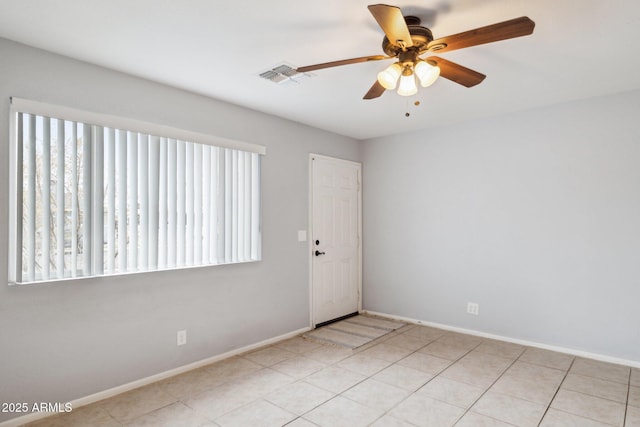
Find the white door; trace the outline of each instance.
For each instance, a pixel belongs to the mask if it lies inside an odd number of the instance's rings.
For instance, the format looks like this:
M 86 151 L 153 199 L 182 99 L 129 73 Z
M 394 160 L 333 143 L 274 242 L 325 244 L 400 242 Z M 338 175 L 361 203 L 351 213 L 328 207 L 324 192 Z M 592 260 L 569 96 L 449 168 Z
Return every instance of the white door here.
M 311 155 L 312 227 L 311 239 L 312 259 L 312 324 L 317 325 L 359 311 L 361 307 L 361 247 L 360 243 L 361 223 L 361 192 L 360 187 L 361 167 L 359 163 L 316 155 Z

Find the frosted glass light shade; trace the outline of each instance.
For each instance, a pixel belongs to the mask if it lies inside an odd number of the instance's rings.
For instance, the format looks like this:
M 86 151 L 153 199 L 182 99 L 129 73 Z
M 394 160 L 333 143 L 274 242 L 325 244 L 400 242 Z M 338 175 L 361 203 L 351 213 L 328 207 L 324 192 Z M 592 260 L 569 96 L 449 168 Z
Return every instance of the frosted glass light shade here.
M 402 72 L 402 68 L 398 63 L 394 63 L 386 69 L 380 72 L 377 77 L 378 82 L 387 90 L 392 90 L 396 88 L 397 81 L 400 76 Z
M 410 96 L 416 94 L 418 90 L 413 73 L 408 75 L 404 75 L 400 78 L 400 82 L 399 84 L 397 93 L 402 96 Z
M 431 85 L 436 81 L 440 74 L 440 68 L 436 66 L 433 66 L 424 61 L 421 61 L 416 64 L 414 68 L 414 72 L 419 79 L 422 87 L 427 87 Z

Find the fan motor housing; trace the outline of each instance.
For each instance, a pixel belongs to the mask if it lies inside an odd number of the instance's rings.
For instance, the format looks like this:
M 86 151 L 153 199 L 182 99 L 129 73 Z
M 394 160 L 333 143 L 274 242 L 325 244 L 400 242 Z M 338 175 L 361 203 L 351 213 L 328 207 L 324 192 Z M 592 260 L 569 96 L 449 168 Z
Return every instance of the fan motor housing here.
M 417 50 L 420 55 L 427 50 L 427 46 L 433 39 L 432 31 L 427 28 L 417 25 L 408 25 L 409 31 L 413 45 L 411 48 Z M 392 44 L 386 36 L 385 36 L 382 43 L 382 48 L 385 53 L 390 56 L 397 56 L 403 49 L 399 46 Z

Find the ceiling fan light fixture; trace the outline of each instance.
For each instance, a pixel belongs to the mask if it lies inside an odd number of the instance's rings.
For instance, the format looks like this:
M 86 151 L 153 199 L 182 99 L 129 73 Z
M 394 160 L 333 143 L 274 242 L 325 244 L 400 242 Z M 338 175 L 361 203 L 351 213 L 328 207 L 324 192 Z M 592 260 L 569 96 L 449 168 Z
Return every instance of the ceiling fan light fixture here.
M 377 79 L 380 84 L 387 90 L 391 90 L 395 89 L 397 84 L 398 80 L 402 73 L 402 67 L 398 63 L 394 63 L 384 70 L 378 73 Z
M 409 96 L 417 93 L 416 75 L 420 81 L 421 86 L 426 87 L 432 84 L 440 76 L 468 88 L 472 87 L 482 82 L 486 76 L 463 66 L 436 56 L 420 59 L 420 55 L 430 52 L 444 52 L 516 38 L 532 34 L 535 26 L 534 22 L 525 16 L 435 39 L 430 29 L 422 26 L 419 18 L 412 16 L 404 16 L 400 7 L 383 4 L 368 5 L 369 11 L 385 34 L 382 44 L 382 49 L 387 56 L 374 55 L 328 62 L 298 68 L 294 71 L 302 74 L 315 70 L 351 64 L 395 58 L 397 62 L 379 73 L 376 81 L 363 98 L 367 100 L 378 98 L 387 90 L 398 87 L 398 95 Z
M 397 93 L 402 96 L 411 96 L 417 93 L 418 89 L 416 84 L 415 77 L 412 73 L 404 73 L 400 78 L 400 80 Z
M 416 75 L 420 81 L 422 87 L 427 87 L 431 85 L 436 81 L 440 74 L 440 69 L 438 66 L 434 66 L 425 61 L 420 61 L 414 66 L 414 71 Z

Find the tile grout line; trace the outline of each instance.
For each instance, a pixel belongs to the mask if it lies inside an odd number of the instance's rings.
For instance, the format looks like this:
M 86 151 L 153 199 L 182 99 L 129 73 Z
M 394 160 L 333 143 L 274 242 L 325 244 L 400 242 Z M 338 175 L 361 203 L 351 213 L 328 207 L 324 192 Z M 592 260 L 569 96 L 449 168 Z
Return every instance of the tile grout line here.
M 570 392 L 610 402 L 621 404 L 621 402 L 607 398 L 575 390 L 565 389 Z M 578 357 L 574 357 L 574 359 L 571 364 L 569 368 L 566 372 L 562 382 L 560 384 L 548 406 L 547 411 L 545 411 L 545 415 L 551 407 L 551 404 L 556 397 L 560 390 L 566 378 L 570 372 L 575 362 Z M 566 414 L 572 415 L 594 421 L 604 424 L 611 425 L 609 423 L 602 421 L 580 414 L 575 414 L 562 409 L 553 408 L 556 410 Z M 598 377 L 594 377 L 590 375 L 574 374 L 575 375 L 580 375 L 604 381 L 608 381 L 603 379 Z M 623 426 L 625 422 L 627 409 L 628 405 L 624 405 L 625 416 L 623 418 Z M 609 381 L 620 385 L 621 383 L 614 381 Z M 627 391 L 627 403 L 629 393 Z M 631 385 L 627 385 L 628 389 Z
M 178 399 L 178 400 L 157 408 L 145 413 L 139 415 L 129 420 L 121 421 L 114 416 L 104 408 L 110 416 L 112 418 L 118 422 L 122 426 L 132 423 L 137 420 L 159 411 L 177 403 L 182 404 L 198 413 L 195 409 L 191 408 Z
M 578 390 L 574 390 L 568 388 L 564 389 L 569 392 L 618 404 L 622 404 L 624 407 L 623 426 L 625 425 L 628 406 L 628 400 L 631 386 L 630 381 L 632 371 L 630 366 L 628 376 L 626 404 L 620 401 Z M 581 414 L 577 414 L 561 409 L 553 408 L 558 411 L 604 424 L 611 425 L 610 423 L 595 419 Z M 620 385 L 624 384 L 617 381 L 594 376 L 592 375 L 572 373 L 574 375 L 583 376 L 589 378 L 605 382 L 608 382 Z M 575 362 L 579 357 L 575 356 L 559 387 L 549 405 L 549 408 L 555 398 L 566 378 L 570 372 Z M 608 363 L 607 361 L 602 363 Z M 618 366 L 624 366 L 623 364 Z
M 391 410 L 399 405 L 428 384 L 450 367 L 475 350 L 485 342 L 485 339 L 481 338 L 479 343 L 474 346 L 457 358 L 453 360 L 451 364 L 436 373 L 425 383 L 403 399 L 398 402 L 391 408 L 383 413 L 376 421 L 388 414 Z M 457 418 L 453 425 L 459 422 L 460 420 L 470 409 L 493 385 L 519 358 L 521 356 L 518 356 L 492 384 L 467 408 L 465 410 L 461 416 Z M 435 342 L 442 337 L 448 335 L 448 333 L 446 333 L 429 342 L 393 363 L 391 364 L 395 364 L 414 354 L 419 352 L 419 350 Z M 524 346 L 525 348 L 521 354 L 529 347 Z M 434 400 L 442 402 L 442 401 L 434 398 Z M 455 406 L 447 402 L 443 402 L 450 405 Z M 493 355 L 500 358 L 502 356 Z M 490 355 L 490 353 L 485 353 Z
M 410 397 L 419 390 L 429 383 L 441 373 L 470 352 L 482 343 L 482 340 L 481 342 L 458 358 L 454 360 L 451 364 L 437 373 L 424 384 L 417 388 L 416 390 L 412 391 L 405 397 L 399 401 L 392 407 L 385 411 L 371 423 L 374 423 L 386 415 L 388 415 L 390 411 L 399 405 Z M 391 362 L 391 365 L 381 369 L 368 377 L 366 379 L 343 391 L 339 395 L 349 390 L 367 379 L 371 378 L 375 375 L 414 354 L 419 352 L 419 350 L 429 345 L 442 337 L 448 335 L 445 333 L 428 342 L 422 346 L 399 359 L 394 362 Z M 401 335 L 407 334 L 406 332 L 398 334 Z M 345 396 L 343 397 L 352 401 L 354 401 Z
M 626 425 L 628 410 L 629 406 L 629 402 L 631 387 L 631 377 L 633 373 L 633 369 L 630 369 L 629 372 L 628 380 L 627 393 L 626 403 L 624 411 L 623 422 L 623 426 Z
M 285 426 L 290 424 L 299 419 L 303 419 L 313 424 L 316 424 L 304 418 L 304 415 L 314 410 L 328 402 L 341 394 L 342 393 L 337 393 L 308 410 L 301 415 L 295 414 L 295 418 L 285 424 Z M 322 388 L 306 382 L 305 379 L 319 371 L 328 367 L 336 365 L 342 361 L 348 358 L 348 357 L 329 364 L 328 364 L 321 369 L 301 378 L 294 378 L 295 382 L 303 382 L 312 386 L 317 387 L 328 392 L 333 393 L 333 391 L 327 390 Z M 284 408 L 278 405 L 267 400 L 264 397 L 260 398 L 266 401 L 287 412 L 292 413 Z M 352 348 L 351 351 L 355 351 L 355 348 Z M 288 374 L 282 373 L 286 375 Z
M 530 347 L 526 346 L 522 346 L 524 347 L 522 351 L 507 367 L 474 401 L 466 408 L 460 408 L 465 410 L 456 420 L 451 426 L 454 426 L 468 413 L 475 403 L 483 397 L 489 390 L 509 369 L 524 353 Z M 448 366 L 444 368 L 437 373 L 428 381 L 417 389 L 412 394 L 417 392 L 424 387 L 449 368 L 482 345 L 486 340 L 481 338 L 480 342 L 456 359 Z M 436 341 L 443 336 L 448 334 L 444 334 L 408 355 L 405 358 L 417 352 L 421 349 Z M 508 358 L 489 353 L 483 353 L 485 354 L 506 359 Z M 435 398 L 433 399 L 453 406 L 457 406 Z M 410 395 L 396 404 L 396 406 L 408 398 Z M 501 420 L 497 420 L 499 421 L 511 424 Z M 496 418 L 490 417 L 488 417 L 494 419 Z M 403 358 L 398 361 L 405 359 Z M 463 382 L 461 383 L 468 384 Z
M 567 388 L 565 390 L 578 394 L 603 400 L 614 403 L 625 405 L 625 402 L 628 400 L 629 386 L 627 383 L 627 396 L 624 402 L 607 397 L 603 397 L 603 396 L 584 391 Z M 582 376 L 602 381 L 607 382 L 613 383 L 617 385 L 625 386 L 625 384 L 613 381 L 605 380 L 597 377 L 593 377 L 580 374 L 573 373 L 574 376 Z
M 573 357 L 573 358 L 567 370 L 566 370 L 562 380 L 558 386 L 554 394 L 547 405 L 542 417 L 539 422 L 538 427 L 541 424 L 548 412 L 551 407 L 552 402 L 553 402 L 560 390 L 574 363 L 575 363 L 576 357 Z
M 390 408 L 386 410 L 377 418 L 373 420 L 372 424 L 374 423 L 389 413 L 392 409 L 396 407 L 407 399 L 427 384 L 443 371 L 442 370 L 437 374 L 436 374 L 431 378 L 424 384 L 417 389 L 413 391 Z M 436 341 L 441 337 L 446 335 L 446 333 L 433 340 L 428 342 L 422 346 L 399 359 L 391 363 L 391 365 L 381 369 L 373 374 L 367 377 L 367 380 L 371 378 L 375 375 L 392 366 L 412 355 L 416 353 L 421 349 Z M 345 392 L 366 380 L 364 380 L 359 383 L 340 393 L 340 395 Z M 406 332 L 402 332 L 397 336 L 406 334 Z M 352 400 L 345 396 L 344 396 L 347 399 Z
M 365 381 L 369 379 L 373 376 L 394 364 L 398 362 L 396 361 L 397 362 L 392 362 L 391 365 L 385 367 L 380 369 L 372 374 L 367 376 L 362 380 L 356 383 L 344 390 L 339 393 L 336 393 L 335 395 L 319 404 L 310 409 L 303 414 L 298 416 L 297 417 L 296 419 L 301 418 L 302 418 L 307 421 L 310 421 L 303 417 L 305 415 L 316 409 L 331 400 L 339 396 L 341 396 L 344 398 L 356 403 L 360 404 L 360 403 L 348 398 L 349 397 L 343 396 L 342 396 L 345 392 L 355 387 Z M 341 369 L 345 369 L 345 370 L 359 374 L 358 372 L 352 371 L 346 368 L 342 368 L 338 366 L 337 365 L 341 362 L 349 358 L 361 353 L 367 349 L 358 350 L 358 348 L 354 348 L 350 350 L 355 352 L 354 353 L 354 354 L 343 359 L 341 359 L 330 364 L 326 367 L 335 366 Z M 377 340 L 394 331 L 390 331 L 390 332 L 379 337 L 364 345 L 370 344 Z M 379 345 L 385 341 L 386 340 L 382 340 L 381 342 L 371 346 Z M 381 417 L 385 415 L 388 411 L 385 411 L 381 416 Z M 304 378 L 308 378 L 306 377 L 303 378 L 298 381 L 304 381 Z M 325 390 L 333 393 L 335 393 L 334 392 L 330 390 Z M 412 354 L 418 351 L 416 350 L 413 352 L 409 354 Z M 380 417 L 373 421 L 376 422 Z M 295 421 L 295 419 L 294 418 L 291 422 Z M 404 334 L 405 333 L 401 333 L 400 335 Z M 402 359 L 398 359 L 400 360 L 404 359 L 404 357 Z M 384 360 L 384 359 L 378 359 L 380 360 Z M 428 345 L 428 343 L 424 345 Z M 387 361 L 385 360 L 386 363 Z M 283 409 L 285 408 L 280 408 Z
M 457 419 L 453 425 L 454 426 L 460 421 L 481 398 L 485 395 L 506 372 L 510 369 L 526 350 L 526 349 L 530 347 L 525 347 L 521 353 L 517 358 L 513 360 L 505 370 L 476 398 L 465 410 L 463 414 Z M 497 420 L 510 424 L 512 424 L 502 420 Z M 475 350 L 480 344 L 474 348 Z M 489 418 L 496 419 L 491 417 Z

